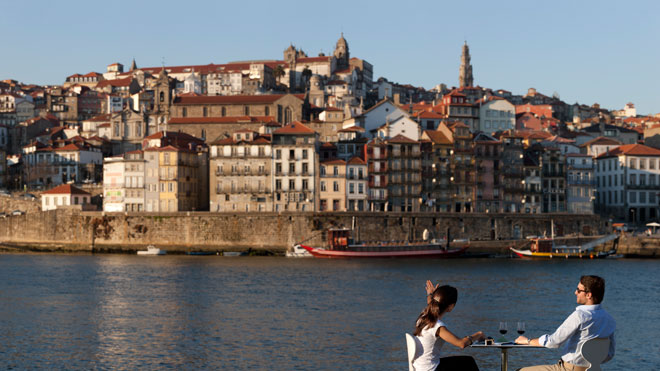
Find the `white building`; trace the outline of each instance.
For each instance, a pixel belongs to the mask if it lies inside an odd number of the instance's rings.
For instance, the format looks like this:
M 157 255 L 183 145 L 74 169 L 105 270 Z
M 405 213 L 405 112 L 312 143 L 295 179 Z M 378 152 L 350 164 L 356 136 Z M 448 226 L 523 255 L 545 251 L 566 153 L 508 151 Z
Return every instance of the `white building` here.
M 479 130 L 488 133 L 515 129 L 516 115 L 515 107 L 513 104 L 501 97 L 491 96 L 482 103 L 479 109 Z
M 349 211 L 364 211 L 368 210 L 368 188 L 367 163 L 359 157 L 352 157 L 347 163 L 346 177 L 347 179 L 346 191 L 347 209 Z
M 314 211 L 317 196 L 316 187 L 316 171 L 318 167 L 317 146 L 318 141 L 316 132 L 299 122 L 293 122 L 273 132 L 272 143 L 273 158 L 272 165 L 274 201 L 274 211 Z
M 145 162 L 142 151 L 133 151 L 120 156 L 105 158 L 103 166 L 103 211 L 110 212 L 139 211 L 143 211 L 145 203 L 145 187 L 144 183 L 145 173 Z
M 388 99 L 384 99 L 369 109 L 363 112 L 362 115 L 356 123 L 360 126 L 365 129 L 366 135 L 371 138 L 378 129 L 388 122 L 391 123 L 398 121 L 403 117 L 407 118 L 411 121 L 415 122 L 408 118 L 408 113 L 398 107 Z M 348 127 L 353 126 L 353 123 L 345 123 L 344 127 Z M 404 135 L 412 139 L 414 135 L 408 133 Z M 417 138 L 419 138 L 420 132 L 417 133 Z M 416 122 L 417 126 L 419 131 L 419 126 Z M 397 134 L 390 136 L 392 137 Z
M 401 135 L 406 137 L 414 141 L 418 141 L 421 135 L 420 127 L 418 123 L 407 116 L 402 116 L 391 122 L 389 121 L 374 131 L 375 135 L 373 136 L 383 139 L 389 139 Z
M 49 190 L 42 193 L 41 197 L 42 205 L 42 211 L 54 210 L 55 209 L 67 206 L 80 206 L 82 210 L 96 210 L 95 206 L 91 204 L 91 194 L 74 186 L 68 184 L 64 184 Z
M 617 147 L 599 156 L 596 160 L 595 174 L 597 190 L 596 205 L 599 212 L 606 215 L 612 215 L 617 219 L 635 223 L 643 223 L 647 221 L 655 221 L 658 217 L 658 194 L 660 194 L 660 150 L 639 144 L 629 144 Z
M 586 154 L 568 154 L 566 157 L 567 179 L 567 212 L 573 214 L 593 214 L 594 209 L 593 205 L 595 197 L 595 186 L 594 169 L 593 165 L 594 161 L 592 157 Z

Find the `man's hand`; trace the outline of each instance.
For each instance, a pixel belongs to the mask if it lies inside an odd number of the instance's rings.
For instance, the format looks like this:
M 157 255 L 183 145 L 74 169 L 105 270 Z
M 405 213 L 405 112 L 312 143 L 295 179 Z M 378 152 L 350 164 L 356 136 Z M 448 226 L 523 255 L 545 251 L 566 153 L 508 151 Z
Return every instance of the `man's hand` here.
M 434 286 L 430 280 L 427 280 L 426 283 L 426 291 L 427 295 L 429 295 L 433 293 L 438 286 L 439 288 L 439 283 Z
M 516 344 L 528 345 L 530 339 L 524 336 L 519 336 L 515 341 Z

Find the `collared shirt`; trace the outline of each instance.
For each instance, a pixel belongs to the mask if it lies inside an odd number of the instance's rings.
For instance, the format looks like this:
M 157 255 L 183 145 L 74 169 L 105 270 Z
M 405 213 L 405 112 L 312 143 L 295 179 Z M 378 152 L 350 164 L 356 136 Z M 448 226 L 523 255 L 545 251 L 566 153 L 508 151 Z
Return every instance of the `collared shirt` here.
M 615 348 L 615 343 L 614 334 L 616 327 L 616 321 L 598 304 L 596 305 L 583 305 L 577 306 L 575 310 L 552 335 L 542 335 L 539 339 L 540 345 L 549 348 L 557 348 L 562 347 L 564 354 L 561 358 L 565 362 L 584 367 L 588 367 L 589 363 L 581 356 L 579 350 L 585 341 L 595 338 L 610 338 L 610 345 L 606 362 L 614 356 Z

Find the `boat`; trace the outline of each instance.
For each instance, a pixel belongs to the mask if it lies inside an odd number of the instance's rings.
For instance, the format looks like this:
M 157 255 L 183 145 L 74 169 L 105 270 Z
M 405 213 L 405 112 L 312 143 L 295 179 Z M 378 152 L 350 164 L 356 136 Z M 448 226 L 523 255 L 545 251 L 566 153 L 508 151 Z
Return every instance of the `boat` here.
M 166 250 L 160 249 L 157 248 L 152 245 L 148 245 L 146 252 L 145 250 L 136 251 L 138 255 L 166 255 Z
M 230 257 L 245 256 L 249 255 L 245 252 L 235 251 L 223 251 L 221 256 Z
M 311 247 L 301 243 L 297 244 L 316 258 L 448 258 L 461 256 L 469 246 L 469 241 L 458 241 L 450 244 L 444 239 L 425 239 L 421 241 L 370 241 L 358 242 L 351 238 L 351 230 L 346 228 L 332 228 L 327 230 L 327 245 L 323 247 Z M 424 236 L 428 238 L 428 231 L 425 231 Z
M 619 236 L 615 234 L 611 234 L 585 244 L 576 246 L 556 245 L 554 237 L 528 237 L 531 242 L 529 249 L 517 249 L 511 246 L 510 249 L 516 256 L 526 259 L 550 259 L 555 258 L 576 259 L 594 259 L 610 257 L 616 255 L 616 241 L 612 250 L 604 251 L 595 251 L 595 247 L 601 245 L 610 241 L 617 240 Z
M 218 253 L 214 251 L 190 251 L 186 253 L 187 255 L 198 256 L 205 256 L 214 255 L 218 255 Z
M 292 249 L 286 251 L 285 256 L 287 257 L 300 258 L 309 257 L 313 257 L 313 255 L 305 249 L 299 244 L 295 244 L 297 245 L 292 246 Z

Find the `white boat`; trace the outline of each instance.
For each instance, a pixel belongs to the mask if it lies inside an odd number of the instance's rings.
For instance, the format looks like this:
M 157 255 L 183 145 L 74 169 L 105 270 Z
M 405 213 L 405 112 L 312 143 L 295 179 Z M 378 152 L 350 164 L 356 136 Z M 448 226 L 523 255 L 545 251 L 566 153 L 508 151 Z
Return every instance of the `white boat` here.
M 310 252 L 303 248 L 300 244 L 297 244 L 293 246 L 291 250 L 287 250 L 285 256 L 287 257 L 300 258 L 309 257 L 313 257 L 313 256 Z
M 154 245 L 148 245 L 146 252 L 145 250 L 137 251 L 138 256 L 139 255 L 166 255 L 166 250 L 159 249 L 153 246 Z

